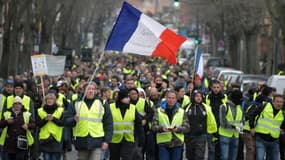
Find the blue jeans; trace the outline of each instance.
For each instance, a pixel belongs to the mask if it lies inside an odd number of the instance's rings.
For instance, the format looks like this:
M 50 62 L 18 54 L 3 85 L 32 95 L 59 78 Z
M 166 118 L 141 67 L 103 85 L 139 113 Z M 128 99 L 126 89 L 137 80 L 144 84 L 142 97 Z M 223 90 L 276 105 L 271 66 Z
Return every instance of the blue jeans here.
M 266 159 L 269 160 L 279 160 L 279 143 L 278 139 L 274 141 L 266 141 L 261 138 L 257 135 L 256 138 L 256 160 L 264 160 L 265 153 L 266 155 Z
M 237 138 L 231 137 L 231 138 L 223 136 L 220 135 L 220 142 L 221 156 L 221 160 L 236 160 L 238 149 L 238 145 L 239 139 Z
M 55 152 L 51 153 L 53 152 L 43 152 L 43 156 L 44 160 L 61 160 L 61 153 Z
M 182 152 L 183 150 L 183 146 L 173 147 L 172 148 L 163 146 L 159 146 L 159 160 L 181 160 Z

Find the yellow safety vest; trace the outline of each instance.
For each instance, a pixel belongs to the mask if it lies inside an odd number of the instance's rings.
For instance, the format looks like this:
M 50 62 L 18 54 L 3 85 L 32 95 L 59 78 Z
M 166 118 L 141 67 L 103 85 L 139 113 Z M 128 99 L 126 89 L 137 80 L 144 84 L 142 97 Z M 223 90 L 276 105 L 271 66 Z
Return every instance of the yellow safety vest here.
M 129 75 L 133 74 L 135 72 L 131 69 L 123 68 L 123 73 Z
M 6 138 L 8 129 L 8 126 L 4 128 L 1 134 L 0 141 L 0 145 L 2 145 L 2 147 L 5 143 Z M 26 130 L 26 135 L 28 143 L 28 146 L 30 146 L 34 143 L 34 139 L 29 129 Z M 28 124 L 30 119 L 31 113 L 27 111 L 25 112 L 23 112 L 23 117 L 25 125 L 26 124 Z M 11 117 L 12 113 L 10 111 L 6 111 L 3 115 L 5 119 L 6 120 L 7 120 Z
M 281 70 L 279 71 L 278 71 L 277 75 L 283 75 L 285 73 Z
M 135 107 L 136 105 L 136 109 L 139 114 L 143 116 L 145 116 L 146 115 L 145 110 L 145 99 L 141 98 L 140 97 L 136 104 Z
M 224 98 L 221 100 L 224 105 L 226 103 L 228 98 L 226 94 L 224 94 Z M 206 104 L 210 106 L 210 102 L 211 104 L 209 97 L 209 95 L 207 95 L 206 98 Z M 212 107 L 212 106 L 211 105 L 211 107 Z
M 66 96 L 64 94 L 60 93 L 58 93 L 57 103 L 59 106 L 60 107 L 64 107 L 63 104 L 64 106 L 63 100 L 66 99 L 70 104 L 70 100 L 66 98 Z
M 184 95 L 183 100 L 181 106 L 184 110 L 190 102 L 190 97 L 186 95 Z
M 39 137 L 40 140 L 44 140 L 49 138 L 51 136 L 58 142 L 60 142 L 62 138 L 63 127 L 62 126 L 58 126 L 52 121 L 48 121 L 45 125 L 40 128 Z M 63 113 L 64 109 L 62 107 L 58 107 L 52 115 L 54 117 L 58 119 L 60 119 Z M 47 117 L 47 113 L 46 112 L 43 108 L 39 108 L 38 110 L 38 114 L 41 119 L 45 119 Z
M 135 114 L 135 110 L 136 110 L 134 105 L 130 104 L 129 108 L 126 111 L 124 116 L 123 118 L 119 108 L 117 108 L 115 103 L 111 103 L 113 104 L 110 104 L 110 107 L 113 119 L 114 127 L 111 143 L 119 143 L 124 139 L 129 142 L 135 142 L 134 135 L 134 130 Z
M 31 100 L 29 96 L 24 95 L 22 99 L 22 103 L 26 111 L 29 111 L 30 109 L 30 102 Z M 13 108 L 12 107 L 13 105 L 14 95 L 10 95 L 12 96 L 8 96 L 7 99 L 7 109 Z
M 203 82 L 203 86 L 206 88 L 210 87 L 209 86 L 209 83 L 208 78 L 204 78 Z
M 273 105 L 272 107 L 271 103 L 267 103 L 264 109 L 261 113 L 257 121 L 257 126 L 256 124 L 255 131 L 258 133 L 265 134 L 269 134 L 274 138 L 279 138 L 280 134 L 280 128 L 282 121 L 283 123 L 284 117 L 281 109 L 274 117 L 273 110 Z
M 71 82 L 71 88 L 74 90 L 72 91 L 76 91 L 77 86 L 79 85 L 80 79 L 81 78 L 76 78 L 75 80 L 75 84 L 72 84 Z
M 141 88 L 141 82 L 138 80 L 136 80 L 135 83 L 136 88 Z
M 230 124 L 234 126 L 239 126 L 242 121 L 242 113 L 241 106 L 239 105 L 236 106 L 236 117 L 234 118 L 232 114 L 231 108 L 227 105 L 226 104 L 227 112 L 226 117 L 226 121 Z M 234 129 L 225 128 L 221 126 L 219 128 L 219 134 L 226 137 L 231 137 L 229 138 L 233 137 L 238 138 L 239 136 L 239 132 Z
M 7 97 L 5 95 L 1 94 L 0 95 L 0 121 L 2 119 L 2 115 L 3 107 Z
M 76 93 L 72 95 L 72 101 L 76 101 L 78 98 L 78 93 Z
M 247 131 L 249 131 L 250 130 L 249 121 L 250 120 L 246 120 L 244 123 L 243 129 Z M 250 106 L 248 106 L 245 112 L 246 113 L 249 111 L 252 106 L 251 104 Z
M 76 112 L 79 116 L 79 121 L 77 122 L 77 126 L 73 127 L 73 135 L 77 137 L 85 137 L 89 134 L 90 136 L 95 138 L 100 137 L 104 137 L 105 133 L 104 132 L 102 120 L 105 112 L 104 108 L 100 100 L 96 99 L 93 103 L 90 109 L 88 109 L 88 108 L 84 101 L 75 102 L 75 108 Z
M 213 113 L 211 107 L 207 105 L 204 102 L 203 105 L 205 107 L 207 118 L 207 133 L 209 134 L 216 133 L 217 131 L 217 126 L 215 118 Z M 189 104 L 185 111 L 188 112 L 190 108 L 191 104 Z
M 157 109 L 158 113 L 158 117 L 159 125 L 164 127 L 165 128 L 172 128 L 182 126 L 183 123 L 184 111 L 182 108 L 178 108 L 178 110 L 173 117 L 171 124 L 168 117 L 168 116 L 161 107 Z M 180 133 L 164 132 L 160 132 L 162 133 L 157 133 L 156 136 L 157 140 L 157 144 L 165 143 L 167 142 L 171 142 L 172 138 L 173 134 L 174 135 L 182 142 L 180 143 L 184 143 L 184 134 Z
M 254 102 L 255 101 L 257 96 L 258 96 L 258 92 L 254 92 L 253 97 Z

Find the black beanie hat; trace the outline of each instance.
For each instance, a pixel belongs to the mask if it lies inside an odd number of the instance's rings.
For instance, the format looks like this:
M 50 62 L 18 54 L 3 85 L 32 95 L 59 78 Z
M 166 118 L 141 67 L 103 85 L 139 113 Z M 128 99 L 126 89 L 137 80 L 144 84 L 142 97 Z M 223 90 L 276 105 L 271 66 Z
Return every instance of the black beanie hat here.
M 139 92 L 137 88 L 131 88 L 128 90 L 129 92 L 133 90 L 137 92 L 138 94 Z
M 24 86 L 23 82 L 17 82 L 14 84 L 14 88 L 19 87 L 24 88 Z
M 241 103 L 242 101 L 243 96 L 241 91 L 239 90 L 235 90 L 233 91 L 232 91 L 229 97 L 232 101 L 233 103 L 237 105 Z
M 127 89 L 121 89 L 118 93 L 118 101 L 122 100 L 124 98 L 129 97 L 129 94 Z

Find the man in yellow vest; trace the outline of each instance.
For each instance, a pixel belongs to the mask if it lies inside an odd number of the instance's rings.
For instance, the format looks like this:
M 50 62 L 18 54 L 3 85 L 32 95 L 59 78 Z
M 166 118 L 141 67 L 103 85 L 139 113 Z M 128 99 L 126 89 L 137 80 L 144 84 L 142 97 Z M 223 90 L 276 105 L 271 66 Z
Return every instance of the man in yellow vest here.
M 177 102 L 177 93 L 173 90 L 169 90 L 165 96 L 167 100 L 162 102 L 160 107 L 156 109 L 153 119 L 152 125 L 152 129 L 156 134 L 156 140 L 158 145 L 159 151 L 159 160 L 178 160 L 182 159 L 182 154 L 184 142 L 184 133 L 187 133 L 189 129 L 189 124 L 187 116 L 184 111 Z
M 15 98 L 13 98 L 13 103 L 11 108 L 3 113 L 3 118 L 0 123 L 0 128 L 4 128 L 1 135 L 0 140 L 0 145 L 2 145 L 4 149 L 4 151 L 7 155 L 7 160 L 25 160 L 29 158 L 27 156 L 28 150 L 32 145 L 34 143 L 34 139 L 32 135 L 30 130 L 35 129 L 36 125 L 31 115 L 32 114 L 27 111 L 26 111 L 22 103 L 23 102 L 21 98 L 19 96 L 15 96 Z
M 84 89 L 86 92 L 86 98 L 75 102 L 71 104 L 71 105 L 68 109 L 67 114 L 65 120 L 66 125 L 73 127 L 74 145 L 78 152 L 77 160 L 87 160 L 100 159 L 104 155 L 103 151 L 107 149 L 111 140 L 113 131 L 113 126 L 112 115 L 109 106 L 102 104 L 102 100 L 98 99 L 95 94 L 97 86 L 95 82 L 90 82 L 92 83 L 84 85 Z
M 110 144 L 110 160 L 131 160 L 136 159 L 135 156 L 140 153 L 135 151 L 137 145 L 142 146 L 145 138 L 143 133 L 142 120 L 139 114 L 136 110 L 136 107 L 132 104 L 130 104 L 130 100 L 128 90 L 123 89 L 118 92 L 118 97 L 115 103 L 110 104 L 110 108 L 112 113 L 114 130 L 111 143 Z
M 246 107 L 244 111 L 245 111 L 244 118 L 245 119 L 244 124 L 244 134 L 242 134 L 242 136 L 246 149 L 246 160 L 255 160 L 255 148 L 256 148 L 255 144 L 255 142 L 256 144 L 254 135 L 250 133 L 250 129 L 253 128 L 254 128 L 256 115 L 256 110 L 259 110 L 259 108 L 262 108 L 264 104 L 268 102 L 272 102 L 272 98 L 273 94 L 272 89 L 271 87 L 266 86 L 264 87 L 263 88 L 261 94 L 257 96 L 254 100 L 250 102 L 249 106 Z
M 203 160 L 205 155 L 207 139 L 207 134 L 212 134 L 217 132 L 217 127 L 215 118 L 212 112 L 211 107 L 203 103 L 203 97 L 202 99 L 203 94 L 201 91 L 195 90 L 193 93 L 191 101 L 193 102 L 186 107 L 186 113 L 188 118 L 190 127 L 190 131 L 186 134 L 185 133 L 186 152 L 186 156 L 188 160 Z
M 177 86 L 176 88 L 175 86 L 175 90 L 177 93 L 177 101 L 183 109 L 187 109 L 186 108 L 190 103 L 190 97 L 185 94 L 185 90 L 183 86 Z
M 238 149 L 239 138 L 239 134 L 242 130 L 242 125 L 243 113 L 241 108 L 242 96 L 242 92 L 238 90 L 233 90 L 235 91 L 232 91 L 226 104 L 221 105 L 220 112 L 220 117 L 219 136 L 221 156 L 220 160 L 236 160 Z
M 33 119 L 35 119 L 35 115 L 33 102 L 31 98 L 28 96 L 24 94 L 24 86 L 23 82 L 16 82 L 14 85 L 14 94 L 7 97 L 7 98 L 4 104 L 3 109 L 3 113 L 7 110 L 11 109 L 13 105 L 13 101 L 15 96 L 19 96 L 22 100 L 23 107 L 24 107 L 26 111 L 29 111 L 32 115 Z
M 8 96 L 12 95 L 14 92 L 14 81 L 12 80 L 7 80 L 4 85 L 4 89 L 2 93 L 0 93 L 0 120 L 2 116 L 2 112 L 4 105 L 4 104 Z
M 0 121 L 2 118 L 2 113 L 4 105 L 4 104 L 6 101 L 7 97 L 13 94 L 14 92 L 14 82 L 13 80 L 9 80 L 9 79 L 5 82 L 4 87 L 4 89 L 2 93 L 0 93 Z M 0 147 L 0 154 L 1 158 L 3 156 L 2 147 L 1 145 Z M 3 130 L 0 130 L 0 134 L 2 131 Z
M 254 129 L 251 125 L 250 133 L 256 137 L 256 160 L 263 160 L 266 153 L 266 157 L 271 160 L 278 160 L 279 158 L 279 139 L 280 133 L 285 132 L 280 129 L 281 124 L 284 123 L 284 116 L 282 112 L 282 109 L 284 101 L 282 95 L 275 95 L 273 99 L 273 102 L 268 102 L 263 105 L 263 107 L 256 108 L 255 112 L 254 113 L 256 114 L 251 115 L 256 118 L 251 120 L 249 123 L 253 123 L 255 124 Z
M 220 106 L 225 103 L 226 103 L 227 99 L 227 95 L 222 92 L 222 89 L 219 81 L 217 80 L 211 80 L 210 85 L 210 92 L 206 97 L 205 101 L 207 105 L 211 107 L 216 120 L 217 126 L 219 129 L 219 114 Z M 208 144 L 209 153 L 208 160 L 220 159 L 220 147 L 218 139 L 219 135 L 215 133 L 213 138 L 212 135 L 209 135 Z

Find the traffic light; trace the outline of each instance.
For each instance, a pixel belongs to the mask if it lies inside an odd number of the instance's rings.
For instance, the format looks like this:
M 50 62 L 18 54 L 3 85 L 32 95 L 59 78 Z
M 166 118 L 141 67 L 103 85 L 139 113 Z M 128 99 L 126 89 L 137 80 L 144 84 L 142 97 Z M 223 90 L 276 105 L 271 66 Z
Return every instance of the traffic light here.
M 196 45 L 200 44 L 201 41 L 199 39 L 195 39 L 194 42 L 195 46 Z
M 175 7 L 179 7 L 180 3 L 179 0 L 174 0 L 173 4 Z

